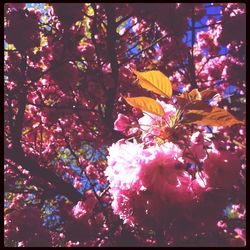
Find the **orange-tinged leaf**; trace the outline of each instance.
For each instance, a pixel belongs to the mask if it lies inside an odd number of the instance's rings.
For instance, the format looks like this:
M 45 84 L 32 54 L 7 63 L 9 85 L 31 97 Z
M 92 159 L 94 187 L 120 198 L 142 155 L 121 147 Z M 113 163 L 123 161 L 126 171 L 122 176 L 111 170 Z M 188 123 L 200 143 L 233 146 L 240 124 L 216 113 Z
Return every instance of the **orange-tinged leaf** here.
M 180 96 L 176 96 L 178 104 L 182 107 L 186 105 L 189 101 L 189 98 L 188 93 L 184 92 L 186 93 L 181 94 Z
M 201 100 L 202 98 L 201 93 L 197 90 L 199 89 L 194 89 L 188 93 L 190 100 Z
M 183 124 L 191 124 L 189 123 L 195 124 L 196 121 L 199 121 L 204 118 L 204 116 L 200 114 L 190 113 L 188 113 L 188 115 L 187 113 L 182 121 Z
M 126 98 L 124 99 L 128 102 L 127 103 L 134 107 L 138 108 L 142 110 L 153 114 L 158 115 L 163 117 L 164 115 L 164 110 L 162 106 L 157 102 L 153 99 L 148 97 L 134 97 L 132 98 Z
M 212 90 L 204 90 L 200 92 L 201 95 L 203 100 L 208 100 L 213 98 L 217 93 L 216 91 Z
M 185 107 L 186 110 L 203 110 L 208 112 L 212 111 L 212 107 L 208 104 L 202 101 L 196 100 L 197 101 L 193 101 L 187 104 Z
M 209 106 L 209 104 L 205 102 L 207 100 L 203 100 L 201 93 L 198 89 L 194 89 L 188 93 L 187 92 L 183 93 L 179 96 L 177 96 L 177 101 L 180 106 L 186 110 L 203 110 L 209 112 L 212 110 L 211 106 Z
M 231 126 L 235 124 L 244 124 L 243 122 L 238 120 L 232 115 L 227 111 L 224 109 L 216 107 L 213 107 L 211 111 L 209 112 L 202 110 L 190 110 L 188 114 L 192 114 L 201 115 L 201 118 L 189 123 L 199 124 L 197 125 L 214 126 Z
M 185 92 L 183 93 L 179 96 L 176 97 L 180 98 L 189 100 L 189 93 Z
M 198 89 L 193 89 L 193 90 L 189 92 L 190 93 L 185 92 L 178 96 L 177 97 L 177 101 L 180 106 L 183 107 L 187 108 L 186 104 L 187 105 L 188 103 L 188 105 L 192 103 L 193 102 L 201 101 L 202 99 L 200 92 L 199 93 Z
M 198 90 L 199 89 L 194 89 L 188 93 L 186 92 L 183 93 L 179 96 L 177 96 L 177 99 L 186 99 L 188 101 L 200 100 L 202 99 L 201 94 Z
M 160 95 L 170 98 L 172 97 L 172 85 L 170 81 L 167 76 L 165 76 L 162 72 L 155 70 L 143 72 L 139 72 L 135 70 L 133 70 L 139 80 L 139 84 L 144 88 L 153 92 Z

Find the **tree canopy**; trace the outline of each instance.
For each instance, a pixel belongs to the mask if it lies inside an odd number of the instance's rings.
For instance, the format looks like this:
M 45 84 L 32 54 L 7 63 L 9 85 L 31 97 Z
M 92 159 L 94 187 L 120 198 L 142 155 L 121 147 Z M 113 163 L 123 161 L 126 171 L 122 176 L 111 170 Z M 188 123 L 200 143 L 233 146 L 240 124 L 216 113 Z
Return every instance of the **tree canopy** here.
M 5 3 L 4 8 L 4 202 L 5 246 L 67 246 L 245 246 L 245 183 L 246 155 L 245 151 L 246 83 L 246 5 L 241 3 L 47 3 Z

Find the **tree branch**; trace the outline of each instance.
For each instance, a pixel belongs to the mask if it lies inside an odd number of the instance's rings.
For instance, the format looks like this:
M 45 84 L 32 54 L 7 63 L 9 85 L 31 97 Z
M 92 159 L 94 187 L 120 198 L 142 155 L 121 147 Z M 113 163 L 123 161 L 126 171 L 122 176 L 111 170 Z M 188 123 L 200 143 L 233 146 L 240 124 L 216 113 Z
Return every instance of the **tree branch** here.
M 141 20 L 142 19 L 138 18 L 139 20 L 126 29 L 126 31 L 120 36 L 122 37 L 126 35 L 134 26 L 141 22 Z
M 120 66 L 126 63 L 131 60 L 135 57 L 139 55 L 145 51 L 146 51 L 151 48 L 157 43 L 161 41 L 168 36 L 170 35 L 167 34 L 158 39 L 147 47 L 139 52 L 135 54 L 131 57 L 126 59 L 119 64 L 119 66 Z
M 56 188 L 52 189 L 54 194 L 60 194 L 65 196 L 74 203 L 76 203 L 80 200 L 83 200 L 84 198 L 81 193 L 80 193 L 70 184 L 66 182 L 56 175 L 56 174 L 49 170 L 45 168 L 40 167 L 36 161 L 28 157 L 24 156 L 24 153 L 20 147 L 18 150 L 14 150 L 6 149 L 5 147 L 5 158 L 8 158 L 15 162 L 16 164 L 20 165 L 25 169 L 29 171 L 31 175 L 41 178 L 42 178 L 49 183 L 50 183 Z
M 215 22 L 211 24 L 204 25 L 198 26 L 195 27 L 195 30 L 200 29 L 202 29 L 217 25 L 221 24 L 223 22 L 219 21 L 221 22 Z M 191 29 L 186 30 L 188 31 L 192 31 L 192 26 Z
M 192 39 L 191 56 L 189 58 L 189 64 L 191 80 L 191 84 L 193 88 L 198 88 L 196 81 L 195 68 L 194 55 L 194 51 L 195 35 L 195 4 L 192 4 L 192 15 L 191 22 Z
M 116 25 L 117 27 L 124 22 L 133 16 L 133 13 L 132 13 L 128 15 L 124 17 L 122 17 L 118 22 L 117 20 Z
M 116 41 L 117 35 L 116 30 L 115 13 L 115 9 L 113 4 L 105 4 L 105 9 L 107 17 L 107 45 L 109 57 L 109 59 L 111 66 L 112 71 L 112 75 L 114 82 L 114 87 L 107 92 L 108 99 L 106 104 L 105 117 L 106 122 L 111 130 L 113 130 L 114 119 L 113 118 L 112 113 L 113 111 L 116 94 L 119 82 L 118 81 L 118 72 L 119 66 L 117 61 L 116 50 L 115 52 L 116 45 Z
M 12 128 L 11 135 L 13 146 L 15 148 L 21 140 L 22 129 L 23 125 L 24 114 L 27 100 L 26 98 L 28 89 L 25 85 L 27 65 L 27 59 L 25 54 L 24 56 L 23 54 L 20 68 L 23 73 L 22 78 L 20 82 L 20 96 L 18 102 L 18 113 L 17 113 L 15 121 Z

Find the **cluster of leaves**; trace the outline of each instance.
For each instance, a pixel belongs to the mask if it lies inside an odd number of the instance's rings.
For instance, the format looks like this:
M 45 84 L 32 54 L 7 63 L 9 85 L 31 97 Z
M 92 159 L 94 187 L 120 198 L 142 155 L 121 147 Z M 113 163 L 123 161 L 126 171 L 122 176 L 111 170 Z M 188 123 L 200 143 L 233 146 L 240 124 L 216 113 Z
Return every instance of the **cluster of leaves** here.
M 172 128 L 179 126 L 181 123 L 186 124 L 195 124 L 207 126 L 231 126 L 235 124 L 244 124 L 243 122 L 238 120 L 226 110 L 218 107 L 211 107 L 208 103 L 208 101 L 218 94 L 214 91 L 208 90 L 201 91 L 200 93 L 198 89 L 193 89 L 192 91 L 184 93 L 176 97 L 179 108 L 172 124 Z M 162 96 L 170 100 L 172 96 L 172 88 L 171 83 L 167 77 L 159 71 L 153 71 L 141 72 L 135 71 L 139 81 L 139 85 L 144 88 Z M 154 114 L 164 117 L 164 110 L 162 106 L 157 102 L 153 99 L 148 97 L 136 97 L 132 98 L 125 98 L 128 103 L 132 106 L 148 112 Z M 178 121 L 182 116 L 183 120 Z

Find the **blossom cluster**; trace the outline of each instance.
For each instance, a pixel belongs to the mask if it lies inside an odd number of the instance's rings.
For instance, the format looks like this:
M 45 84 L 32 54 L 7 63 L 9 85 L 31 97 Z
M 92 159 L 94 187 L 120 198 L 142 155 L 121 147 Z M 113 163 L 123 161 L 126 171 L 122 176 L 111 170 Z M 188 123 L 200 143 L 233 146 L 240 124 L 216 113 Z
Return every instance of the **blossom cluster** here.
M 241 181 L 240 175 L 241 163 L 236 155 L 226 151 L 218 151 L 208 133 L 198 131 L 190 134 L 188 143 L 182 144 L 169 137 L 159 143 L 159 138 L 166 127 L 171 126 L 171 120 L 176 114 L 176 108 L 171 104 L 161 103 L 164 108 L 165 114 L 163 118 L 152 114 L 145 113 L 133 128 L 136 132 L 133 141 L 122 139 L 115 143 L 109 148 L 108 165 L 105 173 L 110 183 L 110 192 L 113 198 L 112 205 L 114 213 L 119 215 L 124 222 L 132 227 L 138 226 L 147 230 L 168 229 L 173 240 L 181 239 L 201 231 L 214 230 L 217 226 L 217 222 L 222 215 L 227 203 L 230 193 Z M 127 116 L 119 114 L 114 127 L 129 137 L 127 127 L 132 127 Z

